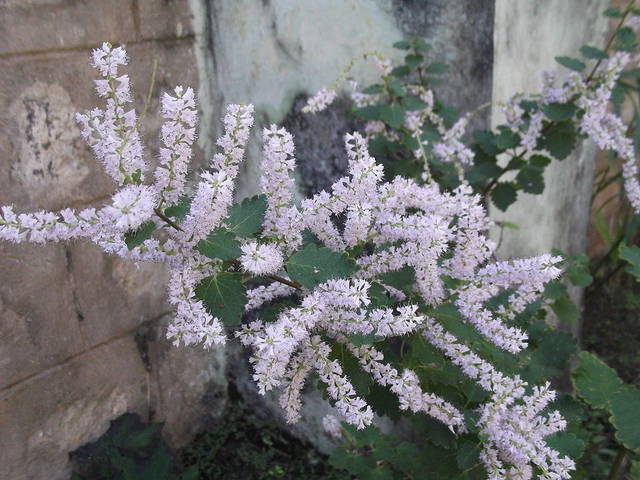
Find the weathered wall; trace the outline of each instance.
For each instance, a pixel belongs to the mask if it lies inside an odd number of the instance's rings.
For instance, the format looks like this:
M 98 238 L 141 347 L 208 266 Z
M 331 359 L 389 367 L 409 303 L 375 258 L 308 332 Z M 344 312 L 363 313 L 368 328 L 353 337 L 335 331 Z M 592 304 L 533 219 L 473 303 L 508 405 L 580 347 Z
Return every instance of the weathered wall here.
M 610 0 L 546 0 L 542 2 L 532 2 L 525 0 L 497 0 L 495 9 L 493 101 L 505 100 L 516 92 L 539 92 L 542 71 L 546 69 L 561 69 L 561 75 L 565 72 L 553 58 L 560 55 L 575 56 L 583 44 L 602 45 L 607 24 L 602 12 L 610 5 Z M 562 162 L 552 162 L 545 172 L 545 189 L 542 195 L 533 195 L 519 192 L 518 201 L 503 213 L 494 208 L 491 213 L 494 219 L 514 222 L 520 226 L 519 230 L 505 229 L 500 250 L 501 258 L 512 258 L 537 255 L 548 252 L 555 247 L 571 254 L 585 252 L 596 147 L 590 140 L 578 143 L 576 151 Z M 504 122 L 501 109 L 494 109 L 492 119 L 494 125 Z M 582 290 L 572 287 L 572 296 L 580 305 Z M 577 334 L 578 324 L 572 327 Z
M 163 339 L 168 309 L 165 299 L 165 269 L 152 265 L 137 266 L 102 254 L 99 249 L 83 241 L 66 245 L 16 246 L 0 243 L 0 480 L 68 479 L 68 452 L 96 438 L 107 429 L 111 419 L 131 410 L 167 423 L 165 433 L 175 444 L 187 440 L 198 425 L 198 419 L 221 405 L 202 405 L 202 397 L 225 399 L 226 387 L 223 352 L 173 348 Z M 20 211 L 81 207 L 100 203 L 115 189 L 81 139 L 72 114 L 95 104 L 92 82 L 94 71 L 88 66 L 89 50 L 106 40 L 127 44 L 133 62 L 130 70 L 138 106 L 142 105 L 154 57 L 159 65 L 152 111 L 158 107 L 158 94 L 177 83 L 198 85 L 191 16 L 187 3 L 161 0 L 95 0 L 82 2 L 57 0 L 0 1 L 0 205 L 14 203 Z M 144 133 L 152 153 L 157 143 L 159 121 L 151 114 Z M 203 152 L 197 152 L 197 162 L 202 164 Z

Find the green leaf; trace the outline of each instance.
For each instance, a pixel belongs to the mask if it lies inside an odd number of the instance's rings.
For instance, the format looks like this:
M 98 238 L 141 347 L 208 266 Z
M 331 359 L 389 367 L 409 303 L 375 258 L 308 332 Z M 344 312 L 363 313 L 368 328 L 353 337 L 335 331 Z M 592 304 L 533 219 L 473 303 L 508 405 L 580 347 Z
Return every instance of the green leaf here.
M 585 442 L 572 433 L 561 432 L 548 437 L 546 441 L 548 446 L 558 451 L 563 456 L 569 456 L 569 457 L 577 460 L 581 457 L 584 451 L 586 444 Z
M 592 59 L 604 59 L 608 58 L 608 54 L 604 51 L 598 48 L 589 45 L 585 45 L 580 48 L 581 53 L 585 58 Z
M 427 74 L 441 74 L 445 73 L 449 71 L 449 65 L 446 64 L 441 62 L 435 62 L 430 64 L 430 65 L 426 67 L 425 72 Z
M 364 107 L 355 110 L 355 114 L 362 119 L 367 121 L 372 120 L 381 120 L 382 105 L 368 105 Z
M 318 248 L 315 244 L 310 244 L 292 255 L 286 265 L 286 269 L 291 279 L 310 289 L 319 284 L 331 278 L 343 278 L 350 277 L 357 269 L 357 264 L 344 253 L 335 252 L 325 247 Z
M 544 112 L 547 118 L 553 121 L 557 121 L 570 120 L 574 116 L 577 111 L 577 107 L 572 103 L 560 103 L 554 102 L 544 106 Z
M 131 250 L 140 245 L 147 239 L 151 238 L 153 232 L 155 231 L 156 227 L 155 223 L 152 221 L 147 221 L 142 224 L 137 230 L 127 232 L 124 237 L 125 238 L 125 242 L 129 250 Z
M 499 149 L 503 151 L 508 149 L 517 147 L 520 143 L 520 136 L 509 128 L 502 126 L 502 128 L 499 127 L 500 131 L 496 138 L 496 144 Z
M 407 110 L 421 110 L 427 107 L 426 103 L 422 101 L 419 97 L 412 95 L 406 95 L 402 100 L 402 106 Z
M 418 454 L 418 449 L 415 444 L 407 442 L 401 442 L 395 449 L 393 458 L 394 460 L 394 465 L 404 473 L 411 473 L 415 466 L 415 460 Z
M 512 222 L 506 221 L 496 221 L 496 225 L 497 225 L 502 228 L 508 228 L 514 230 L 520 230 L 520 227 L 516 224 Z
M 545 149 L 554 157 L 559 160 L 562 160 L 568 156 L 574 149 L 576 141 L 576 132 L 573 123 L 569 121 L 564 121 L 556 124 L 539 140 L 539 148 Z
M 180 197 L 177 204 L 168 207 L 164 210 L 164 214 L 168 217 L 172 217 L 178 220 L 183 219 L 186 215 L 189 209 L 191 201 L 191 198 L 185 195 Z
M 581 313 L 579 309 L 569 297 L 565 296 L 557 299 L 551 306 L 552 309 L 560 321 L 568 323 L 573 323 L 578 321 Z
M 491 191 L 491 198 L 495 206 L 501 210 L 506 211 L 509 206 L 514 203 L 517 197 L 517 193 L 516 189 L 512 183 L 500 182 L 499 181 Z
M 396 67 L 391 71 L 391 75 L 395 77 L 400 78 L 405 76 L 409 74 L 411 71 L 409 67 L 405 65 L 401 65 L 397 67 Z
M 616 392 L 610 400 L 611 421 L 616 429 L 615 436 L 618 441 L 631 450 L 640 449 L 640 390 L 636 388 L 626 387 Z
M 635 41 L 636 41 L 636 37 L 635 33 L 632 28 L 626 26 L 619 29 L 616 33 L 616 40 L 619 47 L 624 48 L 628 48 L 634 45 Z
M 412 39 L 412 41 L 413 47 L 417 50 L 422 51 L 426 51 L 430 49 L 431 49 L 431 45 L 427 44 L 423 38 L 421 37 L 416 37 Z
M 235 326 L 240 324 L 241 318 L 243 314 L 246 302 L 246 290 L 242 282 L 242 276 L 238 273 L 234 273 L 222 272 L 215 276 L 208 277 L 202 280 L 195 288 L 195 294 L 198 299 L 202 300 L 210 314 L 221 319 L 227 325 Z
M 399 270 L 387 272 L 377 276 L 379 280 L 386 285 L 402 290 L 410 288 L 415 282 L 415 271 L 412 267 L 406 266 Z
M 562 56 L 556 56 L 555 59 L 558 63 L 567 68 L 571 70 L 580 71 L 584 70 L 587 66 L 579 60 L 570 57 Z
M 232 207 L 229 215 L 224 221 L 226 228 L 237 236 L 244 237 L 251 237 L 261 230 L 264 217 L 267 207 L 267 202 L 266 195 L 263 194 L 247 198 Z
M 545 185 L 542 169 L 529 165 L 525 165 L 518 173 L 515 180 L 525 192 L 533 194 L 540 194 L 543 192 Z
M 619 257 L 629 264 L 626 271 L 636 277 L 636 279 L 640 280 L 640 248 L 634 245 L 630 246 L 625 244 L 621 244 L 619 251 Z
M 577 366 L 572 377 L 572 381 L 578 395 L 594 408 L 607 408 L 614 393 L 618 391 L 623 385 L 622 381 L 611 367 L 608 366 L 595 355 L 583 350 L 578 356 Z
M 399 129 L 403 125 L 404 121 L 404 110 L 401 105 L 397 104 L 387 104 L 380 107 L 380 118 L 386 122 L 390 126 L 395 129 Z
M 618 7 L 610 7 L 612 8 L 607 8 L 603 13 L 603 15 L 612 18 L 621 18 L 625 15 L 624 14 Z
M 405 40 L 402 40 L 395 42 L 392 46 L 397 49 L 404 50 L 408 50 L 411 48 L 411 44 L 409 41 Z
M 570 281 L 575 285 L 581 287 L 585 287 L 589 285 L 593 282 L 593 278 L 589 272 L 589 270 L 583 266 L 570 265 L 567 269 L 567 275 Z
M 532 166 L 543 169 L 551 163 L 551 159 L 545 156 L 541 155 L 534 155 L 529 158 L 529 162 Z
M 501 152 L 497 145 L 497 136 L 493 132 L 489 131 L 484 131 L 476 130 L 473 134 L 480 147 L 487 155 L 494 156 Z
M 631 463 L 629 475 L 629 480 L 640 480 L 640 461 L 632 461 Z
M 424 60 L 424 56 L 420 54 L 410 54 L 405 57 L 405 63 L 411 68 L 416 68 L 420 66 L 423 62 Z
M 544 295 L 548 298 L 553 299 L 557 299 L 564 296 L 568 295 L 567 287 L 562 283 L 558 281 L 554 281 L 547 284 L 545 287 Z
M 217 258 L 223 260 L 237 258 L 242 254 L 240 247 L 240 243 L 236 240 L 234 234 L 222 227 L 219 227 L 210 233 L 207 238 L 202 240 L 197 243 L 196 248 L 197 251 L 209 258 Z
M 405 91 L 404 87 L 401 82 L 397 79 L 396 80 L 395 78 L 388 81 L 387 86 L 391 94 L 397 97 L 402 97 L 405 95 Z
M 384 85 L 382 84 L 374 84 L 369 86 L 362 91 L 362 93 L 367 94 L 379 94 L 384 92 Z
M 479 463 L 480 445 L 479 447 L 478 443 L 471 440 L 465 440 L 458 446 L 458 451 L 456 455 L 456 460 L 458 467 L 462 470 L 467 470 L 472 468 Z

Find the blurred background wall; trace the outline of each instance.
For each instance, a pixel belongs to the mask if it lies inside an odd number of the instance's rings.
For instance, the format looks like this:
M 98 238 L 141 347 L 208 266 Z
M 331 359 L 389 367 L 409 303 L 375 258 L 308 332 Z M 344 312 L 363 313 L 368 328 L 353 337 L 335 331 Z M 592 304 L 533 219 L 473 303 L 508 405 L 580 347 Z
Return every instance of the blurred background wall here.
M 159 95 L 178 84 L 193 86 L 199 93 L 201 124 L 193 166 L 202 168 L 212 153 L 225 103 L 255 103 L 256 123 L 246 164 L 240 175 L 239 196 L 257 192 L 260 129 L 273 122 L 286 125 L 296 138 L 300 193 L 312 193 L 329 185 L 346 167 L 342 144 L 342 134 L 358 126 L 344 117 L 348 102 L 339 102 L 336 110 L 309 117 L 299 113 L 306 96 L 331 83 L 353 56 L 375 49 L 392 56 L 392 42 L 416 34 L 433 44 L 432 58 L 450 63 L 453 69 L 440 93 L 463 112 L 516 89 L 536 87 L 539 66 L 591 39 L 598 45 L 604 26 L 594 20 L 609 2 L 596 0 L 550 11 L 564 2 L 523 0 L 179 0 L 0 0 L 0 205 L 14 203 L 20 211 L 100 205 L 115 189 L 82 141 L 72 115 L 95 104 L 88 52 L 104 41 L 126 45 L 131 58 L 130 73 L 139 108 L 143 104 L 154 59 L 159 63 L 155 88 L 143 131 L 150 159 L 154 162 L 160 124 L 157 113 Z M 136 265 L 106 255 L 85 241 L 68 244 L 37 246 L 0 244 L 0 479 L 63 479 L 69 476 L 68 452 L 102 435 L 111 420 L 125 412 L 137 412 L 149 419 L 166 422 L 163 433 L 175 447 L 188 441 L 206 419 L 217 418 L 228 399 L 229 384 L 264 414 L 279 416 L 272 398 L 259 398 L 252 386 L 243 353 L 232 346 L 225 349 L 173 348 L 163 337 L 170 314 L 165 297 L 166 270 L 156 265 Z M 305 421 L 292 430 L 322 446 L 328 444 L 318 426 L 326 404 L 309 391 Z M 372 65 L 361 64 L 350 74 L 364 85 L 378 73 Z M 561 220 L 554 220 L 550 243 L 567 234 Z M 521 60 L 519 44 L 537 53 L 540 63 Z M 539 253 L 518 239 L 517 248 L 502 255 Z M 490 125 L 490 112 L 478 118 L 476 127 Z M 515 71 L 534 83 L 511 82 Z M 544 29 L 535 27 L 551 20 L 562 27 Z M 527 214 L 515 221 L 527 223 Z

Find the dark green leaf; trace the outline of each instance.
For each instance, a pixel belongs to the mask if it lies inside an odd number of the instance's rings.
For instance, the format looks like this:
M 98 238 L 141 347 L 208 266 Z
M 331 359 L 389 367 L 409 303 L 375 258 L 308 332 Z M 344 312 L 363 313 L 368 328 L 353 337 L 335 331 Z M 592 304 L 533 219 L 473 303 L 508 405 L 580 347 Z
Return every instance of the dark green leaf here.
M 415 283 L 415 272 L 413 268 L 406 266 L 401 269 L 384 273 L 378 276 L 381 282 L 392 287 L 402 290 L 409 288 Z
M 405 57 L 405 63 L 411 68 L 416 68 L 422 64 L 424 60 L 424 56 L 420 54 L 410 54 Z
M 399 129 L 403 125 L 404 121 L 404 116 L 405 112 L 401 105 L 397 104 L 389 104 L 380 106 L 380 118 L 386 122 L 390 126 L 395 129 Z
M 404 77 L 404 76 L 408 75 L 411 71 L 409 67 L 405 65 L 401 65 L 401 66 L 396 67 L 391 71 L 391 75 L 398 78 Z
M 621 28 L 616 32 L 616 40 L 619 47 L 626 48 L 632 47 L 636 40 L 636 35 L 632 28 L 628 27 L 629 26 L 625 26 Z
M 552 160 L 547 157 L 542 155 L 534 155 L 529 158 L 529 163 L 534 166 L 540 168 L 544 168 L 549 165 L 551 161 Z
M 552 309 L 558 318 L 561 322 L 570 323 L 577 322 L 580 317 L 580 312 L 579 308 L 575 304 L 575 303 L 565 296 L 557 299 L 551 306 Z
M 563 456 L 568 456 L 574 459 L 579 459 L 582 455 L 586 446 L 585 442 L 572 433 L 561 432 L 548 437 L 546 441 L 548 446 L 556 450 Z
M 570 120 L 575 114 L 578 108 L 572 103 L 560 103 L 554 102 L 544 106 L 544 112 L 547 118 L 553 121 L 557 121 Z
M 178 220 L 183 219 L 186 215 L 189 209 L 191 201 L 191 198 L 185 195 L 179 198 L 178 203 L 169 207 L 165 208 L 164 214 L 168 217 L 172 217 Z
M 578 356 L 577 365 L 572 377 L 572 381 L 578 395 L 594 408 L 608 408 L 611 399 L 614 393 L 618 391 L 623 385 L 622 380 L 617 376 L 616 372 L 596 356 L 583 350 Z
M 635 450 L 640 449 L 640 389 L 629 387 L 625 387 L 616 392 L 611 399 L 610 405 L 611 417 L 611 421 L 616 429 L 615 435 L 617 440 L 631 450 Z
M 583 45 L 580 49 L 581 54 L 586 58 L 591 59 L 604 59 L 608 58 L 608 54 L 604 51 L 595 47 L 587 45 Z
M 310 244 L 292 255 L 286 265 L 286 269 L 289 275 L 292 280 L 300 283 L 308 288 L 313 288 L 314 286 L 332 278 L 346 278 L 351 276 L 357 269 L 356 263 L 344 253 L 335 252 L 325 247 L 318 248 L 316 245 Z
M 624 14 L 618 7 L 610 7 L 612 8 L 607 8 L 603 13 L 603 15 L 612 18 L 621 18 L 625 15 Z
M 129 250 L 131 250 L 136 247 L 142 244 L 147 239 L 151 238 L 153 232 L 155 231 L 156 227 L 155 223 L 152 221 L 147 221 L 142 224 L 136 231 L 130 231 L 125 234 L 125 242 Z
M 585 64 L 579 60 L 570 57 L 562 56 L 556 56 L 555 59 L 558 63 L 567 68 L 573 70 L 577 71 L 581 71 L 587 68 Z
M 575 285 L 581 287 L 585 287 L 589 285 L 593 282 L 593 278 L 589 272 L 588 268 L 582 266 L 570 265 L 567 269 L 567 275 L 571 282 Z
M 195 288 L 195 294 L 198 299 L 202 300 L 210 314 L 221 319 L 225 324 L 233 326 L 239 325 L 243 314 L 246 302 L 246 290 L 242 282 L 242 276 L 238 273 L 232 273 L 222 272 L 215 276 L 208 277 L 202 280 Z
M 382 105 L 369 105 L 364 107 L 356 109 L 355 112 L 356 115 L 364 120 L 381 120 Z
M 397 97 L 402 97 L 405 95 L 405 91 L 404 87 L 400 81 L 395 78 L 388 81 L 387 86 L 391 94 Z
M 236 240 L 235 235 L 222 227 L 219 227 L 208 235 L 208 237 L 198 242 L 196 246 L 197 251 L 209 258 L 216 258 L 224 260 L 238 258 L 242 253 L 240 247 L 240 243 Z
M 500 132 L 496 138 L 496 144 L 499 149 L 503 151 L 508 149 L 517 147 L 520 143 L 520 136 L 509 128 L 503 128 L 500 128 Z
M 574 149 L 576 141 L 576 132 L 573 123 L 569 121 L 564 121 L 553 125 L 545 134 L 541 139 L 539 143 L 539 147 L 546 150 L 558 160 L 562 160 L 568 156 Z
M 631 463 L 629 475 L 629 479 L 627 480 L 640 480 L 640 460 L 638 461 L 632 461 Z
M 513 184 L 504 182 L 498 182 L 491 192 L 491 198 L 495 206 L 504 212 L 512 203 L 514 203 L 517 197 L 517 192 Z
M 636 277 L 636 279 L 640 280 L 640 248 L 634 245 L 630 246 L 625 244 L 621 244 L 619 251 L 620 258 L 629 264 L 626 271 Z
M 472 468 L 479 463 L 480 446 L 478 443 L 471 440 L 466 440 L 461 442 L 458 448 L 458 451 L 456 455 L 456 459 L 458 466 L 461 470 L 467 470 Z
M 541 194 L 543 191 L 545 186 L 542 169 L 529 165 L 525 165 L 518 173 L 515 180 L 525 192 L 533 194 Z
M 261 230 L 264 217 L 267 207 L 267 200 L 265 194 L 259 195 L 244 199 L 241 203 L 236 204 L 232 207 L 229 215 L 224 221 L 226 228 L 237 236 L 246 237 L 251 237 Z
M 441 74 L 445 73 L 449 71 L 449 65 L 446 64 L 441 62 L 435 62 L 430 64 L 430 65 L 426 67 L 425 72 L 427 74 Z
M 382 84 L 375 84 L 369 86 L 362 91 L 362 93 L 367 94 L 379 94 L 384 92 L 384 85 Z
M 563 296 L 568 295 L 567 287 L 562 283 L 558 281 L 554 281 L 547 284 L 545 287 L 544 295 L 551 299 L 557 299 Z
M 411 48 L 411 44 L 409 41 L 405 40 L 401 40 L 394 43 L 393 42 L 393 47 L 397 49 L 405 50 L 409 50 Z
M 501 152 L 497 145 L 497 136 L 493 132 L 489 131 L 475 131 L 474 136 L 480 147 L 487 155 L 494 156 Z
M 420 110 L 425 109 L 427 105 L 419 97 L 412 95 L 407 95 L 402 99 L 402 103 L 403 107 L 407 110 Z

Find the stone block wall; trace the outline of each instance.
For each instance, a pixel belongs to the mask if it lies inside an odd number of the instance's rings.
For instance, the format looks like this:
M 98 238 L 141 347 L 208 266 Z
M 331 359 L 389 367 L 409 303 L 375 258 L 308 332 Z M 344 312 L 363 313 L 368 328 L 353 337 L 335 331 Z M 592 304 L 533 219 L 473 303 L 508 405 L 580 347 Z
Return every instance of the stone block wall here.
M 103 434 L 111 420 L 129 410 L 165 424 L 165 435 L 176 445 L 190 439 L 207 412 L 214 414 L 223 405 L 226 391 L 223 352 L 174 348 L 163 338 L 169 311 L 165 298 L 166 271 L 160 266 L 146 264 L 139 267 L 121 259 L 107 256 L 87 241 L 40 246 L 0 244 L 0 478 L 8 480 L 53 480 L 69 478 L 68 453 Z M 89 52 L 103 41 L 126 44 L 133 61 L 129 71 L 138 107 L 143 105 L 154 59 L 158 65 L 154 94 L 144 132 L 149 158 L 155 158 L 160 124 L 156 116 L 159 94 L 177 84 L 198 85 L 191 11 L 186 1 L 147 0 L 31 1 L 0 1 L 0 204 L 14 203 L 19 211 L 100 205 L 116 187 L 104 173 L 81 138 L 73 114 L 96 105 L 92 81 L 95 72 L 89 65 Z M 205 393 L 210 401 L 217 399 L 218 405 L 202 404 Z M 202 164 L 203 154 L 197 150 L 195 164 Z

